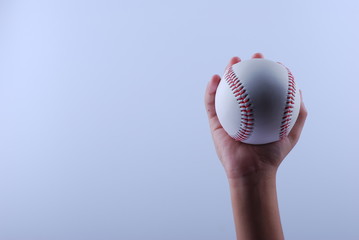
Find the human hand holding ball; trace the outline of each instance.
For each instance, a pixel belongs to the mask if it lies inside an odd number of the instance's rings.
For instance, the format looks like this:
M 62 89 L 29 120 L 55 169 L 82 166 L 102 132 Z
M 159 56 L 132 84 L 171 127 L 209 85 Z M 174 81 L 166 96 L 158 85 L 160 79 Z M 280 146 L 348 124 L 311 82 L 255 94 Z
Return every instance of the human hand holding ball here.
M 217 75 L 213 76 L 206 89 L 205 100 L 211 131 L 217 153 L 225 169 L 228 178 L 238 178 L 253 173 L 265 171 L 276 171 L 280 163 L 296 144 L 303 128 L 307 113 L 293 76 L 289 70 L 281 64 L 264 59 L 262 54 L 258 53 L 253 55 L 251 60 L 242 61 L 237 56 L 231 59 L 222 78 Z

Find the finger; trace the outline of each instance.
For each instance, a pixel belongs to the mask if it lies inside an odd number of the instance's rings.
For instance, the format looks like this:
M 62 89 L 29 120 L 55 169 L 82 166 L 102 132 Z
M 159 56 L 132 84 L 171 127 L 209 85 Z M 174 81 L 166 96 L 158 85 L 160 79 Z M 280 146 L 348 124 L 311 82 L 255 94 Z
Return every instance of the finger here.
M 251 57 L 254 58 L 264 58 L 264 57 L 262 53 L 256 53 Z
M 228 68 L 237 63 L 241 61 L 242 60 L 238 57 L 232 57 L 229 63 L 228 64 L 225 69 L 227 70 Z
M 223 128 L 219 121 L 216 111 L 215 106 L 215 97 L 218 86 L 221 80 L 220 76 L 216 75 L 214 75 L 211 80 L 208 84 L 205 95 L 205 105 L 207 112 L 211 131 L 214 138 L 215 139 L 219 137 L 221 139 L 230 138 Z
M 302 96 L 302 92 L 300 91 L 301 98 L 301 102 L 300 111 L 297 119 L 295 124 L 292 129 L 289 135 L 288 136 L 289 140 L 291 141 L 293 145 L 295 145 L 299 139 L 300 136 L 306 120 L 307 116 L 308 115 L 307 110 L 304 104 Z
M 208 84 L 206 89 L 205 96 L 205 105 L 207 112 L 209 120 L 210 119 L 214 117 L 217 117 L 215 109 L 215 97 L 216 91 L 221 79 L 219 75 L 214 75 Z
M 218 86 L 221 79 L 220 76 L 216 75 L 214 75 L 208 85 L 207 88 L 205 96 L 205 102 L 207 111 L 209 118 L 216 116 L 215 107 L 214 100 L 215 102 L 215 94 Z M 241 61 L 242 60 L 238 57 L 232 57 L 229 63 L 226 68 L 227 69 L 233 65 Z

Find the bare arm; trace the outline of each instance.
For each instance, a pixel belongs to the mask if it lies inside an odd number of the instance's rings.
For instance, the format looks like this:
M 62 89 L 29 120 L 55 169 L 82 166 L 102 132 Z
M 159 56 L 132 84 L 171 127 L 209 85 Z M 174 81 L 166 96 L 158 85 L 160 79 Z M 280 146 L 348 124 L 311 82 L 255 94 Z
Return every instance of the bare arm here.
M 299 117 L 289 136 L 277 142 L 263 145 L 250 145 L 235 141 L 224 131 L 217 117 L 215 109 L 215 96 L 216 90 L 221 79 L 216 74 L 209 83 L 205 95 L 205 104 L 208 115 L 211 132 L 218 156 L 226 172 L 230 187 L 232 204 L 237 236 L 237 239 L 251 240 L 252 239 L 259 240 L 263 239 L 268 240 L 277 240 L 284 239 L 283 233 L 281 225 L 277 199 L 276 186 L 276 173 L 279 166 L 282 161 L 295 145 L 299 138 L 307 115 L 308 114 L 302 101 Z M 230 66 L 242 60 L 236 57 L 231 59 L 229 66 Z M 252 58 L 262 58 L 262 54 L 255 54 Z
M 262 173 L 254 174 L 241 179 L 229 179 L 229 181 L 234 218 L 236 229 L 237 239 L 254 239 L 258 240 L 262 239 L 271 240 L 271 239 L 276 240 L 284 239 L 281 225 L 277 199 L 275 172 L 264 172 Z

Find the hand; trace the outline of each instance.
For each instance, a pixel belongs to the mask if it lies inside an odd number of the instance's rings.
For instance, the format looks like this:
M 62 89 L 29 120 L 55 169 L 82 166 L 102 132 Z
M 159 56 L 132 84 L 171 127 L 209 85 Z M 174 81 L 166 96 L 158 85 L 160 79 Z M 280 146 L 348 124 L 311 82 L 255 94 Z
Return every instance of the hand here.
M 205 94 L 205 105 L 208 115 L 211 132 L 218 156 L 224 168 L 229 179 L 235 179 L 250 175 L 269 171 L 271 172 L 276 171 L 282 161 L 296 144 L 299 138 L 307 116 L 307 111 L 302 100 L 298 118 L 289 135 L 279 141 L 262 145 L 251 145 L 236 141 L 227 134 L 221 125 L 218 119 L 215 108 L 215 96 L 217 88 L 221 79 L 219 75 L 214 75 L 208 85 Z M 227 67 L 229 67 L 241 61 L 239 57 L 233 57 L 230 61 Z M 252 58 L 263 58 L 263 54 L 255 53 Z

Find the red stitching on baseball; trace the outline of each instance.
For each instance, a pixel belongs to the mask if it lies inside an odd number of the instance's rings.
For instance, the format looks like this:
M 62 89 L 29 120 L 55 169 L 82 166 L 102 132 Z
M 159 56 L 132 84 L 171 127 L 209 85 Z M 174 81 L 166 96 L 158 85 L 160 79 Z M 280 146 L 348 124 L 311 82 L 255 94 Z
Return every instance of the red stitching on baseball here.
M 242 141 L 248 139 L 253 131 L 254 119 L 253 114 L 253 110 L 251 107 L 250 99 L 249 98 L 247 93 L 246 95 L 246 90 L 234 72 L 232 67 L 229 67 L 226 72 L 224 78 L 228 84 L 238 103 L 241 110 L 241 123 L 240 128 L 236 134 L 232 135 L 233 138 L 238 141 Z
M 281 65 L 286 68 L 286 69 L 288 73 L 288 83 L 287 98 L 286 105 L 283 112 L 283 116 L 282 118 L 283 120 L 280 127 L 280 134 L 279 132 L 280 139 L 282 139 L 287 136 L 290 125 L 290 123 L 292 119 L 292 115 L 295 102 L 296 90 L 296 86 L 294 77 L 290 70 L 281 63 L 277 62 Z

